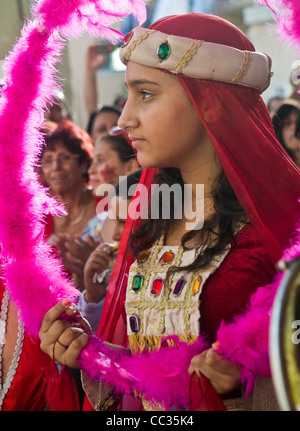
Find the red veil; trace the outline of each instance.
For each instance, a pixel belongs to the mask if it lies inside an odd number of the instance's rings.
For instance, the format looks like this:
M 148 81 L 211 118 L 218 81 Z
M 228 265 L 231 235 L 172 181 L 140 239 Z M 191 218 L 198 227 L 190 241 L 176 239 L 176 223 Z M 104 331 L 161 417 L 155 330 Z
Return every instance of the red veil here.
M 197 110 L 200 118 L 207 130 L 226 174 L 240 202 L 275 264 L 280 259 L 285 248 L 287 248 L 295 232 L 296 223 L 299 219 L 300 173 L 297 167 L 286 154 L 276 139 L 270 117 L 265 104 L 256 90 L 234 84 L 191 78 L 181 74 L 177 77 Z M 133 259 L 128 246 L 128 241 L 131 231 L 135 230 L 140 221 L 128 219 L 124 229 L 117 259 L 110 282 L 101 320 L 97 333 L 106 341 L 126 346 L 126 320 L 124 306 L 128 271 Z M 150 27 L 165 33 L 227 45 L 243 50 L 254 51 L 252 43 L 238 28 L 219 17 L 201 14 L 190 14 L 163 18 Z M 144 169 L 140 182 L 149 187 L 155 169 Z

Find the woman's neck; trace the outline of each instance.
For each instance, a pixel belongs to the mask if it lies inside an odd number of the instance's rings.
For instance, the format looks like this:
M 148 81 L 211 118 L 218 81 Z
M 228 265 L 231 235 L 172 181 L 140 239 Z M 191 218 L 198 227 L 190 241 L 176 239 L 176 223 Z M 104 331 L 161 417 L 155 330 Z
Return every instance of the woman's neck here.
M 58 200 L 66 205 L 67 209 L 68 207 L 69 214 L 86 205 L 86 204 L 89 200 L 89 194 L 87 189 L 83 186 L 82 188 L 72 190 L 65 193 L 61 194 L 58 195 Z

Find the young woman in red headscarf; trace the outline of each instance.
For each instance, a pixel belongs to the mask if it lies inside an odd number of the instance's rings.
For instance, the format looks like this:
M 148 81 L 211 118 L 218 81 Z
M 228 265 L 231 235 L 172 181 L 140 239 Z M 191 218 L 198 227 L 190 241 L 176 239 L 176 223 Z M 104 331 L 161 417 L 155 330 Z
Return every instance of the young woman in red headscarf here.
M 140 164 L 144 169 L 141 182 L 150 190 L 152 184 L 180 185 L 181 190 L 191 190 L 192 209 L 198 211 L 194 221 L 185 210 L 180 217 L 163 218 L 165 199 L 160 200 L 158 216 L 153 217 L 153 195 L 149 204 L 149 218 L 128 219 L 124 229 L 117 259 L 111 279 L 98 332 L 103 340 L 128 348 L 134 353 L 161 348 L 162 340 L 174 335 L 191 344 L 201 336 L 205 336 L 211 347 L 192 358 L 189 368 L 192 394 L 190 409 L 243 409 L 241 401 L 241 369 L 234 361 L 224 360 L 218 353 L 217 334 L 221 323 L 229 324 L 246 310 L 252 295 L 262 286 L 273 282 L 276 272 L 276 264 L 294 237 L 299 214 L 300 176 L 298 169 L 285 153 L 276 139 L 269 114 L 260 94 L 269 84 L 271 77 L 271 61 L 267 55 L 257 53 L 248 38 L 235 26 L 219 17 L 201 14 L 164 17 L 149 28 L 136 28 L 125 38 L 121 51 L 121 59 L 127 65 L 126 78 L 128 98 L 118 124 L 128 132 Z M 69 324 L 55 325 L 55 321 L 67 307 L 60 303 L 47 313 L 40 332 L 43 350 L 72 366 L 76 366 L 76 358 L 88 341 L 88 335 L 76 332 L 70 337 Z M 95 409 L 105 408 L 112 404 L 111 393 L 91 391 L 88 384 L 86 391 Z M 113 407 L 119 409 L 156 409 L 165 408 L 142 398 L 133 406 L 124 399 Z M 211 394 L 208 406 L 203 406 L 196 394 L 200 384 Z M 267 388 L 261 408 L 277 408 Z M 188 193 L 181 200 L 171 199 L 171 206 L 184 209 Z M 203 224 L 190 224 L 198 221 L 203 204 Z M 261 336 L 256 326 L 252 331 L 252 339 Z M 204 194 L 199 196 L 198 184 L 204 184 Z M 267 350 L 268 339 L 262 339 L 263 350 Z M 58 340 L 69 348 L 64 349 L 54 342 Z

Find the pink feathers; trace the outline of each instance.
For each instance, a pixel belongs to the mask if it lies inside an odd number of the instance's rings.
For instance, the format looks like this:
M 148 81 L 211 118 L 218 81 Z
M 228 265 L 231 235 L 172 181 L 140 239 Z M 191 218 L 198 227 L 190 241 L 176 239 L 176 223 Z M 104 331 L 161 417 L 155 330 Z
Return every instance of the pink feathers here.
M 200 336 L 194 344 L 187 344 L 178 340 L 176 337 L 171 337 L 175 345 L 174 347 L 163 347 L 159 350 L 151 353 L 144 353 L 132 356 L 124 349 L 116 351 L 112 350 L 101 342 L 92 337 L 89 344 L 82 352 L 80 360 L 80 364 L 83 370 L 89 375 L 90 379 L 101 380 L 110 385 L 114 388 L 115 394 L 125 394 L 142 393 L 146 400 L 154 400 L 165 405 L 167 410 L 171 407 L 175 409 L 189 409 L 189 389 L 190 377 L 188 370 L 192 357 L 204 351 L 208 346 Z
M 91 36 L 96 36 L 109 39 L 111 42 L 115 42 L 123 36 L 120 32 L 110 27 L 118 20 L 132 13 L 138 21 L 139 25 L 143 24 L 146 19 L 146 11 L 144 2 L 140 0 L 64 0 L 55 3 L 51 0 L 41 0 L 34 9 L 36 16 L 43 19 L 43 24 L 48 31 L 52 31 L 59 30 L 62 35 L 66 37 L 76 37 L 84 31 L 88 31 Z
M 47 213 L 57 214 L 63 211 L 55 200 L 49 197 L 45 189 L 39 184 L 34 168 L 43 140 L 40 130 L 43 122 L 43 110 L 54 95 L 58 84 L 55 74 L 55 66 L 64 45 L 63 37 L 77 36 L 85 30 L 100 37 L 107 37 L 111 40 L 119 39 L 122 35 L 108 26 L 120 18 L 134 12 L 141 24 L 146 15 L 145 6 L 141 0 L 125 0 L 121 2 L 114 0 L 39 0 L 34 8 L 36 18 L 25 25 L 19 40 L 5 61 L 5 83 L 0 102 L 0 175 L 1 179 L 0 196 L 0 240 L 4 282 L 19 310 L 28 332 L 37 337 L 42 319 L 46 311 L 59 301 L 67 296 L 75 300 L 79 293 L 68 279 L 64 275 L 60 262 L 53 256 L 50 248 L 44 239 L 44 218 Z
M 266 4 L 266 6 L 270 8 L 274 14 L 274 18 L 277 23 L 277 29 L 276 29 L 279 34 L 282 41 L 288 41 L 292 45 L 298 45 L 300 50 L 300 2 L 297 0 L 255 0 L 259 3 Z

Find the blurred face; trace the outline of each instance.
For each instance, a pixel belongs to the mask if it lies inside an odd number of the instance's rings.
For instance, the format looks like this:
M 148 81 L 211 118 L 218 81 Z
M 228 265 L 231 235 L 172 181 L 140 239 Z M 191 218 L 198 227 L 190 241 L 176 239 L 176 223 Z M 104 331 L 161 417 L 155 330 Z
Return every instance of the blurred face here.
M 42 171 L 44 179 L 51 189 L 54 195 L 60 195 L 82 187 L 84 180 L 83 176 L 86 171 L 86 166 L 83 164 L 79 166 L 78 156 L 68 151 L 62 142 L 58 141 L 54 149 L 45 151 L 42 158 Z
M 93 143 L 95 143 L 98 138 L 108 133 L 111 129 L 117 125 L 118 120 L 119 116 L 117 113 L 111 112 L 103 112 L 99 114 L 95 118 L 92 129 L 91 136 Z
M 112 149 L 110 142 L 103 139 L 97 140 L 94 150 L 94 154 L 93 158 L 92 163 L 89 169 L 89 173 L 90 183 L 95 194 L 97 188 L 100 184 L 107 183 L 116 186 L 119 181 L 119 177 L 123 175 L 127 175 L 128 169 L 129 164 L 125 163 L 121 161 L 117 152 Z
M 112 237 L 114 241 L 120 241 L 122 233 L 127 218 L 129 203 L 130 205 L 130 199 L 128 200 L 123 198 L 119 196 L 115 196 L 112 200 L 111 205 L 115 205 L 116 213 L 116 219 L 113 221 L 115 222 Z
M 128 61 L 126 73 L 126 83 L 128 90 L 128 98 L 118 123 L 120 127 L 128 131 L 134 148 L 136 149 L 138 162 L 143 167 L 175 167 L 180 169 L 189 168 L 198 161 L 201 156 L 201 142 L 207 135 L 196 110 L 176 77 L 159 70 Z
M 297 124 L 298 115 L 296 110 L 294 110 L 290 112 L 290 114 L 283 120 L 282 125 L 282 138 L 287 148 L 292 151 L 299 151 L 300 149 L 300 140 L 295 137 L 295 133 Z

